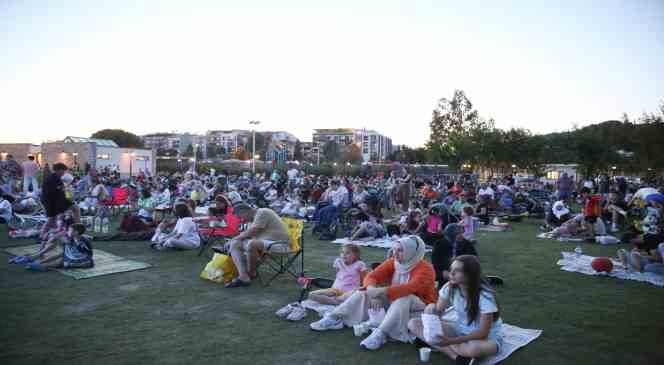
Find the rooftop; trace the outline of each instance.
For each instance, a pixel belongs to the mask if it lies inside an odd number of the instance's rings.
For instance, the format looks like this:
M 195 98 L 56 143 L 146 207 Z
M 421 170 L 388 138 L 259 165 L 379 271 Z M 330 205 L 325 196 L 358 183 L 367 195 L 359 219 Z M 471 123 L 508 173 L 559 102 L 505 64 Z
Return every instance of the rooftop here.
M 105 139 L 97 139 L 93 138 L 79 137 L 67 136 L 62 142 L 69 143 L 93 143 L 98 146 L 113 147 L 119 147 L 113 140 Z

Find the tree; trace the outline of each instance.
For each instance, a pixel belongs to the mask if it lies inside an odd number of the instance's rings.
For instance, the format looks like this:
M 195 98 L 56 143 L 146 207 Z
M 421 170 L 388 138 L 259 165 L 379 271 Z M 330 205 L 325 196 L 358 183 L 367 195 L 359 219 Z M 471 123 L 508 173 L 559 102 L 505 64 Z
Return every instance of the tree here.
M 325 161 L 331 163 L 331 162 L 335 162 L 338 160 L 339 156 L 339 148 L 337 144 L 333 141 L 329 141 L 324 143 L 321 154 Z
M 297 140 L 294 147 L 293 158 L 293 159 L 297 161 L 301 161 L 304 160 L 303 151 L 302 153 L 302 148 L 301 144 L 299 140 Z
M 144 145 L 140 137 L 132 133 L 119 129 L 104 129 L 96 132 L 91 135 L 91 138 L 100 139 L 108 139 L 113 141 L 121 147 L 130 148 L 144 148 Z
M 363 162 L 362 151 L 360 147 L 355 144 L 351 144 L 346 147 L 346 151 L 344 152 L 343 157 L 341 162 L 345 162 L 343 163 L 349 162 L 352 164 L 358 164 L 362 162 Z

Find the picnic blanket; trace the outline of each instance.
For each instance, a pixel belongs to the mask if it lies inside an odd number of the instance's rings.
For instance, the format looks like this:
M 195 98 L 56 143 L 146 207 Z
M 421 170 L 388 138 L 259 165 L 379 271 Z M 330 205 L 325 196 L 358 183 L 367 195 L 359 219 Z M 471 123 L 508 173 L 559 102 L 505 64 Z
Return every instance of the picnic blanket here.
M 67 276 L 77 279 L 84 279 L 117 273 L 126 272 L 143 269 L 151 267 L 149 264 L 120 257 L 101 250 L 94 249 L 94 258 L 95 266 L 91 268 L 79 269 L 54 269 Z M 9 248 L 5 250 L 9 254 L 17 256 L 30 255 L 36 253 L 39 249 L 40 245 L 32 245 L 28 246 L 22 246 Z
M 612 259 L 613 269 L 611 273 L 597 273 L 591 266 L 591 262 L 595 257 L 584 255 L 576 256 L 575 252 L 562 252 L 562 258 L 557 263 L 563 271 L 574 272 L 595 276 L 607 276 L 626 280 L 630 280 L 649 283 L 657 286 L 664 287 L 664 276 L 648 272 L 644 272 L 644 273 L 626 270 L 620 262 Z
M 500 352 L 493 356 L 485 358 L 480 361 L 480 365 L 494 365 L 504 360 L 517 350 L 527 345 L 536 339 L 542 334 L 542 330 L 532 329 L 526 329 L 504 323 L 502 327 L 503 339 L 503 345 Z M 326 305 L 315 302 L 311 300 L 306 300 L 301 303 L 303 307 L 317 312 L 321 316 L 333 310 L 335 306 L 331 305 Z M 443 317 L 443 320 L 451 322 L 456 321 L 456 314 L 450 307 Z
M 368 239 L 362 239 L 351 241 L 348 237 L 344 238 L 337 239 L 331 242 L 342 245 L 347 244 L 353 244 L 359 246 L 380 248 L 387 249 L 391 249 L 395 241 L 399 238 L 395 236 L 390 238 Z M 426 252 L 430 252 L 433 250 L 427 247 Z
M 507 224 L 502 224 L 496 225 L 491 224 L 487 225 L 482 225 L 479 227 L 479 231 L 492 232 L 504 232 L 509 231 L 512 229 L 511 225 Z
M 544 232 L 546 233 L 541 233 L 537 235 L 537 238 L 555 240 L 561 242 L 581 242 L 585 241 L 585 239 L 580 237 L 563 237 L 565 236 L 558 237 L 554 237 L 552 233 L 550 232 Z

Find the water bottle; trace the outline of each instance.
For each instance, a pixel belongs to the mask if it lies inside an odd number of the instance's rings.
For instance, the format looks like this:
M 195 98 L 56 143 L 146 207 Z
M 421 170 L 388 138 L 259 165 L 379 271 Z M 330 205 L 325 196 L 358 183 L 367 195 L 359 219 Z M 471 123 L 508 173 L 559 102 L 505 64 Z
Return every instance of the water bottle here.
M 98 216 L 94 218 L 94 229 L 93 227 L 94 232 L 98 233 L 101 232 L 102 220 L 103 219 L 99 216 Z
M 580 245 L 576 247 L 574 251 L 577 258 L 580 258 L 583 254 L 583 250 Z
M 102 220 L 102 233 L 109 233 L 110 225 L 110 221 L 108 217 L 104 217 Z

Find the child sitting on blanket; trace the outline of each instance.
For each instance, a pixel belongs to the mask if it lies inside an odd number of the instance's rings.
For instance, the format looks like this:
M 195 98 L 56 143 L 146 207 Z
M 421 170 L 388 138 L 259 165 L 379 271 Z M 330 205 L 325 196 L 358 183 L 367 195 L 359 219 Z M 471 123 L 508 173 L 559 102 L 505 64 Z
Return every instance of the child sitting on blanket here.
M 474 217 L 473 219 L 474 210 L 471 206 L 466 206 L 462 208 L 461 220 L 460 224 L 461 224 L 464 230 L 463 236 L 465 240 L 473 242 L 475 241 L 474 236 Z
M 664 275 L 664 263 L 663 259 L 664 255 L 664 243 L 660 243 L 656 250 L 644 251 L 639 251 L 637 248 L 630 252 L 623 249 L 618 250 L 617 255 L 622 264 L 627 270 L 631 270 L 639 272 L 650 272 L 661 275 Z
M 340 253 L 340 257 L 336 259 L 333 266 L 336 270 L 336 278 L 331 288 L 314 291 L 309 294 L 309 299 L 322 304 L 338 305 L 347 299 L 356 290 L 360 288 L 363 274 L 366 270 L 366 266 L 364 262 L 360 260 L 360 250 L 358 246 L 349 244 L 343 246 Z
M 427 306 L 421 319 L 412 319 L 408 324 L 409 330 L 425 343 L 420 345 L 429 346 L 444 353 L 458 364 L 467 364 L 476 363 L 475 359 L 493 355 L 499 352 L 502 344 L 502 327 L 501 310 L 496 298 L 496 294 L 482 276 L 479 260 L 476 256 L 468 255 L 457 256 L 451 266 L 449 282 L 444 285 L 439 294 L 438 302 Z M 457 313 L 457 320 L 453 322 L 442 321 L 441 317 L 449 306 Z

